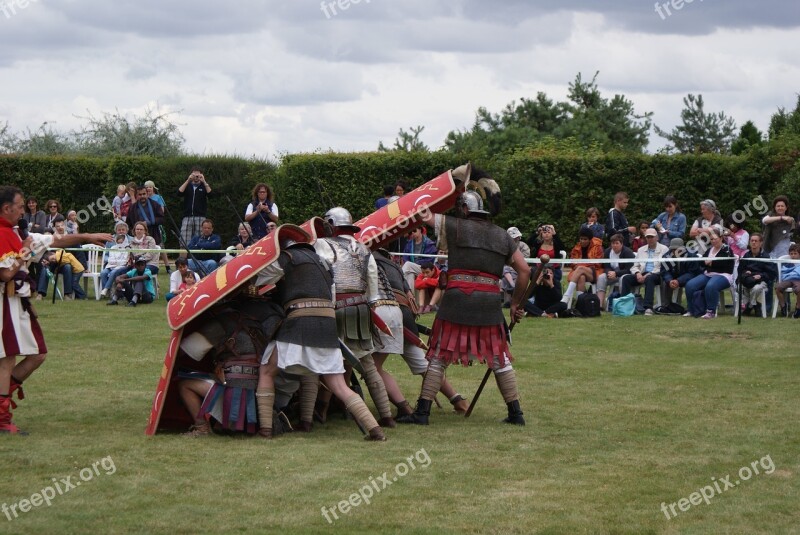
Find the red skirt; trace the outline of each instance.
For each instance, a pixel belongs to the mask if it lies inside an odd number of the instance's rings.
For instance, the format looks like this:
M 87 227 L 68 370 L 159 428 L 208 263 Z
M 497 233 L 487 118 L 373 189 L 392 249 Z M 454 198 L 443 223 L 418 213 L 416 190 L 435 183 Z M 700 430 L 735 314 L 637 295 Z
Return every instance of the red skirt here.
M 471 359 L 475 359 L 490 366 L 496 356 L 501 368 L 507 366 L 513 358 L 509 350 L 503 324 L 495 325 L 482 325 L 476 326 L 459 324 L 437 318 L 434 321 L 428 343 L 429 347 L 427 354 L 427 359 L 438 358 L 449 364 L 460 363 L 465 366 L 469 365 Z

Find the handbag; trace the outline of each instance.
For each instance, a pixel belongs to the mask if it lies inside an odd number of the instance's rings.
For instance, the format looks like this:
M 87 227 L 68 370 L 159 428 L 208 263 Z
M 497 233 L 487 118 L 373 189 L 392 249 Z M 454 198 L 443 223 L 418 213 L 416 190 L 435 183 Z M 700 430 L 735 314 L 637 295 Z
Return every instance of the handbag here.
M 612 315 L 623 317 L 633 316 L 635 311 L 635 297 L 632 293 L 614 299 L 612 310 Z

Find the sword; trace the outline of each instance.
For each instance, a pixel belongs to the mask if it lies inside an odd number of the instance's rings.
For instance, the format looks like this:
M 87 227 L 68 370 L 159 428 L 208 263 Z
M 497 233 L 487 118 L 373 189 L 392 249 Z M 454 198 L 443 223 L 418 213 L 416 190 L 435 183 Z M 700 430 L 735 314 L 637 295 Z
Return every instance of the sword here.
M 379 316 L 374 309 L 370 309 L 371 315 L 372 320 L 374 325 L 380 330 L 386 334 L 391 337 L 394 336 L 391 330 L 388 326 Z
M 408 328 L 404 326 L 403 331 L 404 335 L 404 339 L 414 345 L 427 351 L 428 347 L 423 341 Z
M 424 335 L 429 336 L 430 336 L 431 332 L 432 332 L 431 328 L 428 327 L 424 325 L 417 323 L 416 322 L 417 329 L 418 327 L 418 332 Z
M 364 371 L 359 360 L 352 352 L 347 346 L 341 338 L 339 338 L 339 345 L 344 358 L 347 362 L 363 376 L 365 372 Z

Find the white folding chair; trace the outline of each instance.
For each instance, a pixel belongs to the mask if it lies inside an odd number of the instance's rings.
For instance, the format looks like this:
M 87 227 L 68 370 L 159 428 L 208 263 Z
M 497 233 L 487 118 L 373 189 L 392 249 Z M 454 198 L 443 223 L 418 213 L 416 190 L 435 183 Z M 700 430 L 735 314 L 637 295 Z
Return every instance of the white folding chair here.
M 86 244 L 81 247 L 86 250 L 88 259 L 87 264 L 87 268 L 83 274 L 84 290 L 88 295 L 88 279 L 92 279 L 96 300 L 100 300 L 101 287 L 100 276 L 102 269 L 102 254 L 103 248 L 92 244 Z
M 776 282 L 782 282 L 782 277 L 781 273 L 782 267 L 782 260 L 786 260 L 792 258 L 788 255 L 783 255 L 777 259 L 778 281 Z M 787 311 L 790 307 L 790 294 L 794 293 L 793 288 L 787 288 L 784 292 L 786 299 Z M 772 319 L 776 318 L 779 305 L 777 297 L 773 297 L 773 302 Z

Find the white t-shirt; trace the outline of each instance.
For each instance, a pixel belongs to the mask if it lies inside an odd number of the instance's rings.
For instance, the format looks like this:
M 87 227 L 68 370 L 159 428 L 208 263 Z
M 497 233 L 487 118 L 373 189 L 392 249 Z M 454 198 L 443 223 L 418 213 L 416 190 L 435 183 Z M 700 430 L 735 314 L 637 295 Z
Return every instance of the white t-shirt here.
M 273 202 L 272 205 L 270 212 L 273 214 L 277 217 L 279 217 L 279 212 L 277 204 Z M 253 207 L 253 203 L 252 202 L 248 204 L 245 214 L 245 216 L 247 216 L 253 213 L 254 209 Z

